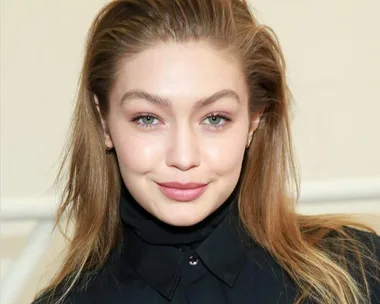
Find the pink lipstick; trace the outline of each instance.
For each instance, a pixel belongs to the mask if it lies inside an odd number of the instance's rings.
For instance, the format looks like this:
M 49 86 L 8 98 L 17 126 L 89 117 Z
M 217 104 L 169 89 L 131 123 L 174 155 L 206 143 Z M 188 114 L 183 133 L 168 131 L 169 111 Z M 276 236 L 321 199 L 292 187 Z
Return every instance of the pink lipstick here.
M 169 198 L 178 201 L 185 202 L 194 200 L 199 197 L 204 193 L 207 188 L 208 184 L 194 183 L 188 183 L 168 182 L 163 183 L 157 183 L 162 193 Z

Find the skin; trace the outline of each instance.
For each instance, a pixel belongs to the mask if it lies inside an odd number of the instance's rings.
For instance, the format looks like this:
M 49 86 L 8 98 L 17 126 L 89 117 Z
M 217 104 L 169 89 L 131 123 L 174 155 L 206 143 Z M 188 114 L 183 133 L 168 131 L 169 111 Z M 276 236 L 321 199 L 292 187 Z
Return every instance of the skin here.
M 220 206 L 232 192 L 237 184 L 240 175 L 245 150 L 259 122 L 260 113 L 248 113 L 248 96 L 246 84 L 238 62 L 211 47 L 206 42 L 193 42 L 185 44 L 164 43 L 148 49 L 129 60 L 121 61 L 115 85 L 110 95 L 110 105 L 108 115 L 102 118 L 106 147 L 115 149 L 123 181 L 130 192 L 141 206 L 161 221 L 174 226 L 191 226 L 203 220 Z M 206 190 L 198 199 L 186 202 L 181 202 L 170 199 L 161 192 L 157 183 L 173 181 L 184 183 L 193 182 L 209 184 Z M 140 96 L 126 97 L 126 93 L 133 90 L 139 90 L 166 99 L 167 105 L 155 104 Z M 217 92 L 231 90 L 239 100 L 230 93 L 207 105 L 196 107 L 197 102 L 211 96 Z

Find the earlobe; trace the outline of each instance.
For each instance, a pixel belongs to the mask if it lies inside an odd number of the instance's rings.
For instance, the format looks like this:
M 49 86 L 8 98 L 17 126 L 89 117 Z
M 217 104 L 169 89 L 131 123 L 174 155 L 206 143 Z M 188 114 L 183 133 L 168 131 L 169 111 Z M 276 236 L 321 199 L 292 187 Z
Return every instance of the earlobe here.
M 259 125 L 262 114 L 262 112 L 254 112 L 256 113 L 252 113 L 251 118 L 250 127 L 248 135 L 247 143 L 246 148 L 247 148 L 250 146 L 253 136 Z
M 255 129 L 251 127 L 249 132 L 248 135 L 246 148 L 250 148 L 249 147 L 251 143 L 252 139 Z
M 247 143 L 246 148 L 249 148 L 252 138 L 252 136 L 249 136 L 248 139 Z
M 99 101 L 96 95 L 94 93 L 94 99 L 97 109 L 101 121 L 104 137 L 106 150 L 108 151 L 114 148 L 113 142 L 111 137 L 107 123 L 107 122 L 104 118 L 101 112 L 100 106 L 99 105 Z

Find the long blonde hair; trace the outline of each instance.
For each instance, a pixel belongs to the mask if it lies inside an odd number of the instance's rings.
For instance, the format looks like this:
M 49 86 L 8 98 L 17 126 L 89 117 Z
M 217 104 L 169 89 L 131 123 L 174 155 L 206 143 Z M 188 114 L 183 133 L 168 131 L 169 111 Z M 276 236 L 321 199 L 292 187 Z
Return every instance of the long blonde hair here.
M 351 226 L 372 231 L 370 228 L 340 215 L 309 216 L 297 214 L 295 210 L 299 185 L 293 154 L 289 122 L 291 97 L 285 80 L 285 62 L 276 36 L 270 28 L 258 24 L 245 0 L 119 0 L 108 3 L 97 15 L 89 32 L 84 62 L 81 74 L 76 106 L 72 121 L 72 131 L 69 143 L 57 180 L 65 183 L 61 204 L 57 214 L 56 226 L 64 215 L 74 222 L 75 229 L 63 264 L 49 285 L 42 292 L 54 289 L 65 281 L 66 295 L 83 274 L 88 271 L 94 273 L 102 267 L 121 237 L 121 224 L 118 207 L 121 180 L 115 153 L 105 153 L 104 136 L 93 95 L 97 95 L 102 115 L 107 115 L 109 94 L 113 86 L 120 60 L 135 55 L 159 42 L 174 41 L 180 43 L 188 41 L 207 41 L 216 49 L 227 52 L 238 59 L 242 65 L 250 95 L 250 111 L 264 110 L 259 126 L 244 160 L 239 193 L 239 207 L 241 219 L 253 239 L 270 252 L 293 279 L 300 291 L 296 304 L 308 298 L 321 303 L 352 304 L 370 303 L 365 263 L 365 257 L 369 255 L 344 226 Z M 356 281 L 348 269 L 355 269 L 361 274 L 362 280 Z M 352 266 L 348 265 L 347 252 L 355 256 Z M 334 235 L 334 241 L 327 236 Z

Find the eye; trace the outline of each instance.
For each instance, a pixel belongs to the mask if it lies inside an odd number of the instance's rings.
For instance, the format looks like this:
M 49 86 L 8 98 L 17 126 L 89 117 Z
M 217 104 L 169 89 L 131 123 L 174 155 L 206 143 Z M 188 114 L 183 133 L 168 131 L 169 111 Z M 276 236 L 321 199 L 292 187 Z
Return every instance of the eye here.
M 143 124 L 153 124 L 153 122 L 154 122 L 156 118 L 155 118 L 151 116 L 144 116 L 140 118 Z
M 209 116 L 208 118 L 207 116 L 207 120 L 211 123 L 209 124 L 215 125 L 219 125 L 220 123 L 223 119 L 223 117 L 219 116 Z
M 205 124 L 212 128 L 220 128 L 225 126 L 228 121 L 229 123 L 230 119 L 224 115 L 217 113 L 213 113 L 205 118 L 206 123 Z
M 131 121 L 135 123 L 139 126 L 146 127 L 152 127 L 158 124 L 158 118 L 152 114 L 145 114 L 143 115 L 135 116 Z

